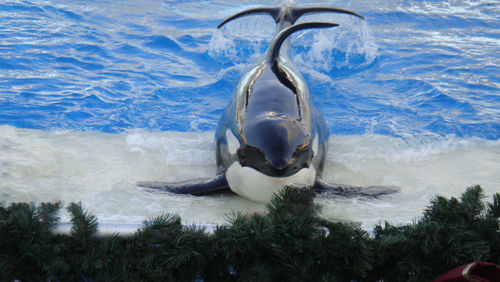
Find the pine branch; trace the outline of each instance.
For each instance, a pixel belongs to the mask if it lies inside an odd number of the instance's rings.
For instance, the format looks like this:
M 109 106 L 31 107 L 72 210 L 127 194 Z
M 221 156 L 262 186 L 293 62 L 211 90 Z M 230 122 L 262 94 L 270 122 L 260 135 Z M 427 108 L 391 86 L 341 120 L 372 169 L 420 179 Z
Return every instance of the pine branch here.
M 76 237 L 82 242 L 91 238 L 96 235 L 98 226 L 97 218 L 93 215 L 88 214 L 87 212 L 82 210 L 81 203 L 78 204 L 71 203 L 67 209 L 72 215 L 71 221 L 73 224 L 71 231 L 72 236 Z
M 458 198 L 435 197 L 419 219 L 412 223 L 398 226 L 387 223 L 375 226 L 372 237 L 368 232 L 350 225 L 326 220 L 318 215 L 319 207 L 315 205 L 312 191 L 288 187 L 273 197 L 267 208 L 267 213 L 247 215 L 238 212 L 228 216 L 228 225 L 216 227 L 214 233 L 208 233 L 203 227 L 183 226 L 178 215 L 167 214 L 145 221 L 143 227 L 130 237 L 97 236 L 97 218 L 82 209 L 81 204 L 69 204 L 68 209 L 72 215 L 73 227 L 69 235 L 53 235 L 52 229 L 58 220 L 57 213 L 62 203 L 33 205 L 22 203 L 0 204 L 0 279 L 8 281 L 19 279 L 26 281 L 192 281 L 198 279 L 213 281 L 259 280 L 312 281 L 353 280 L 376 281 L 428 281 L 456 266 L 478 260 L 500 264 L 500 194 L 495 194 L 491 203 L 484 204 L 481 186 L 471 186 Z

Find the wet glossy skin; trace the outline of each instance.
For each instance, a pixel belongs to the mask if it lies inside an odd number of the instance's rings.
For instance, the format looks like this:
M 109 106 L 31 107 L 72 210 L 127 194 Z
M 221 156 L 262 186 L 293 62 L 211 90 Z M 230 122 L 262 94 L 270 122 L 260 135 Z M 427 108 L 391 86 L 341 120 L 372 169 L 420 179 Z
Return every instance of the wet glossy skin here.
M 233 95 L 233 100 L 221 118 L 216 134 L 217 146 L 217 162 L 220 173 L 224 173 L 234 162 L 238 162 L 242 167 L 252 168 L 269 177 L 277 177 L 282 178 L 292 176 L 302 169 L 313 167 L 316 172 L 316 176 L 320 176 L 324 162 L 328 132 L 324 119 L 311 102 L 308 89 L 302 77 L 288 56 L 289 45 L 284 36 L 277 35 L 266 55 L 260 63 L 243 76 Z M 316 141 L 315 149 L 312 140 Z M 281 48 L 282 53 L 277 52 Z
M 249 14 L 262 13 L 271 15 L 277 23 L 278 32 L 271 43 L 266 54 L 258 65 L 244 75 L 235 89 L 231 103 L 222 116 L 216 132 L 216 150 L 218 173 L 226 173 L 236 162 L 240 168 L 239 177 L 245 176 L 241 169 L 251 168 L 270 178 L 292 178 L 298 171 L 311 168 L 318 179 L 321 175 L 325 159 L 328 131 L 325 121 L 312 102 L 304 80 L 288 56 L 289 48 L 288 35 L 303 29 L 336 27 L 336 23 L 314 22 L 295 24 L 296 20 L 304 14 L 318 12 L 326 12 L 350 14 L 362 18 L 359 14 L 345 9 L 326 7 L 292 7 L 285 5 L 281 7 L 257 7 L 240 12 L 224 20 L 218 27 L 219 28 L 229 21 Z M 230 177 L 235 185 L 242 183 L 234 177 Z M 303 184 L 312 186 L 315 181 L 307 181 Z M 235 188 L 229 183 L 231 189 Z
M 292 81 L 278 71 L 274 71 L 268 64 L 248 89 L 244 118 L 242 122 L 242 138 L 245 142 L 238 151 L 238 158 L 241 165 L 251 167 L 269 176 L 284 177 L 292 175 L 302 168 L 309 167 L 313 154 L 309 147 L 310 139 L 310 133 L 301 116 L 301 102 L 297 94 L 297 90 Z

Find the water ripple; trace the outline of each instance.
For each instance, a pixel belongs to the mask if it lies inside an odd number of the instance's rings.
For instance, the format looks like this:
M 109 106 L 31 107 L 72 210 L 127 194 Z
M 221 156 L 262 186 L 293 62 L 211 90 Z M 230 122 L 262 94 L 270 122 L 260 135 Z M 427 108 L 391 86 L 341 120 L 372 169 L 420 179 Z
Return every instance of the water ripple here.
M 9 1 L 0 4 L 0 124 L 39 129 L 67 129 L 112 132 L 121 132 L 136 128 L 155 130 L 198 131 L 213 130 L 239 78 L 266 49 L 274 31 L 272 19 L 265 17 L 245 17 L 220 30 L 214 30 L 220 20 L 241 7 L 239 3 L 183 1 L 158 2 L 154 1 L 115 3 L 111 1 L 80 2 L 74 1 L 55 1 Z M 430 2 L 426 1 L 359 1 L 345 5 L 363 13 L 367 19 L 365 23 L 347 16 L 320 15 L 302 19 L 340 22 L 340 28 L 300 33 L 292 37 L 292 57 L 308 82 L 315 102 L 326 117 L 331 134 L 353 134 L 374 133 L 395 136 L 420 135 L 451 135 L 500 139 L 500 65 L 498 8 L 487 1 Z

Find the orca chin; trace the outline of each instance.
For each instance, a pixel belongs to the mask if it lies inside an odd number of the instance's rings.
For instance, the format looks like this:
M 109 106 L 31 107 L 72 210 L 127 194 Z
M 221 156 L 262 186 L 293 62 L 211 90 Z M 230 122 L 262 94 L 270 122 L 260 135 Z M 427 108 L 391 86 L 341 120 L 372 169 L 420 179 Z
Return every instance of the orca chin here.
M 250 167 L 241 166 L 238 162 L 234 162 L 228 169 L 226 172 L 226 179 L 233 192 L 247 199 L 258 202 L 268 202 L 274 194 L 282 190 L 285 185 L 292 185 L 300 187 L 313 187 L 315 182 L 316 175 L 316 171 L 313 167 L 309 168 L 304 168 L 292 175 L 285 177 L 274 177 L 266 175 Z

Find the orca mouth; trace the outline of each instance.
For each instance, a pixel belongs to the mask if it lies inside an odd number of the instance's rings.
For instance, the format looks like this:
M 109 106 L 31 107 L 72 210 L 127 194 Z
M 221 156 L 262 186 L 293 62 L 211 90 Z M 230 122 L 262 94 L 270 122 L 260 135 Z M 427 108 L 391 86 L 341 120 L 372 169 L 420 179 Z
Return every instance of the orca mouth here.
M 250 167 L 270 177 L 287 177 L 295 174 L 302 169 L 310 167 L 313 156 L 313 151 L 306 149 L 300 149 L 295 152 L 290 160 L 279 158 L 273 158 L 270 160 L 257 148 L 245 145 L 237 150 L 238 161 L 242 167 Z

